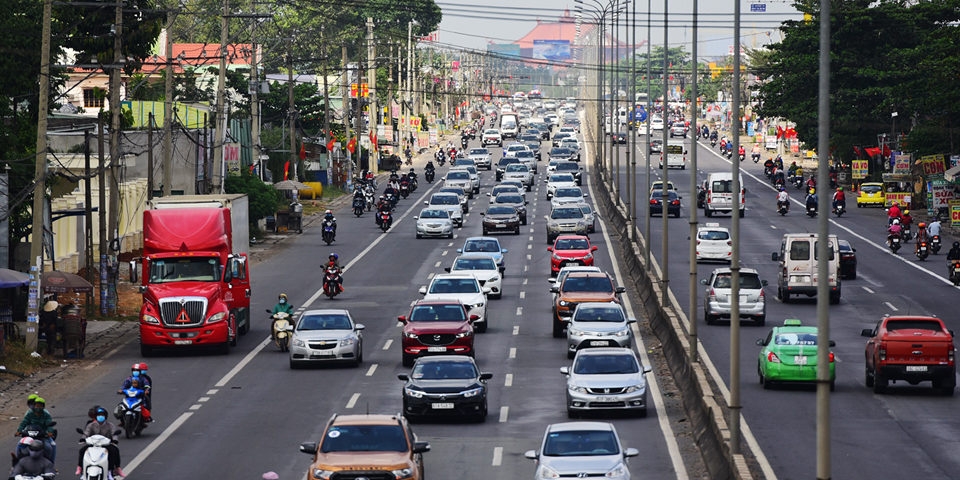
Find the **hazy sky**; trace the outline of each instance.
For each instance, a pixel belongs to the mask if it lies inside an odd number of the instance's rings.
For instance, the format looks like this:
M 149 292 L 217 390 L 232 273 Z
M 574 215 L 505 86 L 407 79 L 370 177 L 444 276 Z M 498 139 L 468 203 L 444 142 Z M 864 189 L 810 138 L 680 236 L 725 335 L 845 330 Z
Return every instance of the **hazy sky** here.
M 438 43 L 447 47 L 485 50 L 488 43 L 510 43 L 521 38 L 534 28 L 537 20 L 554 21 L 568 8 L 573 16 L 575 8 L 578 4 L 570 0 L 436 0 L 443 13 L 443 20 L 439 28 Z M 782 1 L 741 0 L 741 44 L 750 47 L 780 40 L 778 27 L 783 20 L 801 18 L 790 2 Z M 725 56 L 733 46 L 734 0 L 698 0 L 698 21 L 699 53 L 703 56 Z M 688 53 L 692 47 L 693 0 L 669 0 L 667 16 L 670 46 L 675 47 L 683 43 Z M 663 44 L 664 4 L 666 0 L 650 0 L 651 45 Z M 639 0 L 636 6 L 637 44 L 647 37 L 647 0 Z M 608 6 L 610 1 L 584 0 L 584 11 L 596 10 L 597 4 Z M 755 4 L 764 4 L 766 13 L 752 13 L 750 7 Z M 584 13 L 584 21 L 594 21 L 595 14 Z M 620 40 L 628 41 L 624 32 Z M 633 14 L 631 5 L 626 8 Z

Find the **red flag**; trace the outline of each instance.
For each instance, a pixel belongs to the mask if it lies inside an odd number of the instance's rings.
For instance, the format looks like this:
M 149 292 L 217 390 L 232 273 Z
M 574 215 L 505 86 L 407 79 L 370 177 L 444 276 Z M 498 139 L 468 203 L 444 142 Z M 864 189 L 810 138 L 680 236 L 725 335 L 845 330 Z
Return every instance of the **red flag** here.
M 284 180 L 288 180 L 290 163 L 288 160 L 284 165 Z
M 331 136 L 326 146 L 327 151 L 329 152 L 333 150 L 335 143 L 335 138 Z
M 355 153 L 357 144 L 356 139 L 355 137 L 350 139 L 346 147 L 347 149 L 351 154 Z
M 376 133 L 372 130 L 369 133 L 369 138 L 371 142 L 372 146 L 372 147 L 375 151 L 377 149 L 378 141 Z
M 300 160 L 304 160 L 306 159 L 306 155 L 305 144 L 301 143 L 301 147 L 300 149 L 299 156 Z
M 854 145 L 853 148 L 856 158 L 857 159 L 863 159 L 864 157 L 864 153 L 862 149 L 858 146 Z
M 777 139 L 781 139 L 784 136 L 785 132 L 785 131 L 781 126 L 777 126 L 776 129 L 776 137 Z

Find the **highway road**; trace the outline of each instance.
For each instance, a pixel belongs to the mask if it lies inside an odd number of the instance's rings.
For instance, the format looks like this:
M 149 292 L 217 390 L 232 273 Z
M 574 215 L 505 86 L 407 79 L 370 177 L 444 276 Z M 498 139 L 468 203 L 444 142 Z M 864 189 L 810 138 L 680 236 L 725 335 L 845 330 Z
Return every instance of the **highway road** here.
M 952 417 L 960 404 L 957 397 L 943 397 L 930 390 L 929 382 L 913 387 L 900 381 L 890 392 L 879 396 L 864 386 L 863 329 L 873 327 L 884 314 L 939 315 L 953 330 L 960 328 L 955 312 L 958 290 L 946 281 L 945 250 L 922 263 L 914 257 L 912 241 L 895 256 L 884 247 L 886 218 L 882 209 L 857 209 L 854 195 L 847 196 L 848 213 L 839 219 L 831 214 L 830 231 L 850 241 L 857 250 L 858 278 L 842 281 L 841 304 L 830 307 L 831 339 L 836 340 L 837 375 L 836 390 L 831 396 L 832 478 L 956 478 L 960 462 L 954 453 L 960 446 L 960 423 Z M 757 380 L 757 356 L 760 348 L 754 342 L 786 318 L 799 318 L 806 324 L 816 324 L 816 299 L 796 298 L 788 305 L 776 300 L 776 263 L 771 261 L 771 253 L 778 250 L 783 233 L 817 232 L 817 220 L 805 216 L 798 202 L 784 218 L 775 213 L 775 192 L 761 172 L 763 168 L 748 159 L 741 163 L 747 196 L 747 212 L 741 223 L 741 265 L 755 269 L 771 284 L 765 289 L 767 304 L 767 327 L 755 327 L 744 321 L 741 331 L 740 366 L 743 417 L 763 451 L 772 478 L 787 479 L 814 478 L 816 473 L 815 396 L 814 388 L 782 388 L 765 391 Z M 695 192 L 690 192 L 690 174 L 702 182 L 708 172 L 731 171 L 731 162 L 706 143 L 698 145 L 698 172 L 671 170 L 668 175 L 683 195 L 682 218 L 669 218 L 668 262 L 671 288 L 685 311 L 688 305 L 689 239 L 689 213 L 695 206 Z M 699 323 L 699 337 L 708 359 L 724 384 L 729 384 L 730 344 L 729 323 L 708 326 L 703 322 L 702 289 L 698 292 L 698 311 L 686 315 Z M 652 218 L 651 252 L 660 260 L 662 240 L 662 218 Z M 729 215 L 705 219 L 701 209 L 698 219 L 730 227 Z M 642 155 L 638 162 L 637 183 L 643 191 L 646 172 Z M 718 264 L 698 264 L 698 279 L 705 279 Z M 638 224 L 644 228 L 646 196 L 639 196 Z M 802 191 L 787 187 L 793 199 L 803 201 Z M 621 169 L 621 187 L 625 193 L 626 171 Z M 660 179 L 654 156 L 652 176 Z M 945 239 L 947 247 L 955 239 Z
M 420 187 L 410 198 L 400 201 L 392 230 L 384 234 L 376 227 L 371 212 L 356 218 L 348 210 L 338 211 L 338 238 L 330 248 L 322 244 L 319 231 L 307 228 L 303 234 L 287 240 L 267 261 L 252 266 L 254 320 L 252 330 L 228 356 L 178 353 L 147 359 L 154 382 L 154 415 L 156 420 L 140 438 L 120 441 L 125 472 L 139 479 L 201 478 L 258 479 L 263 472 L 273 470 L 283 479 L 303 479 L 311 459 L 297 450 L 301 442 L 318 440 L 325 423 L 334 413 L 399 413 L 401 406 L 401 359 L 397 318 L 418 298 L 417 288 L 452 262 L 465 237 L 481 234 L 480 213 L 486 208 L 487 196 L 478 196 L 454 240 L 415 239 L 413 218 L 437 183 L 427 184 L 421 177 Z M 542 186 L 545 158 L 535 188 L 528 196 L 531 223 L 518 236 L 499 235 L 508 250 L 503 299 L 489 302 L 490 329 L 476 338 L 477 360 L 482 370 L 494 373 L 489 385 L 489 417 L 485 423 L 429 422 L 414 425 L 415 432 L 433 447 L 425 456 L 427 476 L 434 479 L 531 478 L 536 465 L 522 453 L 537 447 L 547 424 L 567 421 L 564 402 L 565 380 L 558 369 L 567 364 L 564 340 L 551 338 L 551 308 L 548 278 L 549 262 L 542 217 L 550 211 Z M 666 398 L 660 394 L 671 382 L 654 346 L 649 359 L 642 343 L 637 343 L 643 359 L 653 364 L 649 417 L 612 417 L 625 446 L 638 448 L 641 454 L 629 463 L 635 478 L 706 478 L 673 389 Z M 359 367 L 333 366 L 290 371 L 287 356 L 269 343 L 269 321 L 263 309 L 271 308 L 280 292 L 287 293 L 299 312 L 308 308 L 348 308 L 356 321 L 364 324 L 364 363 Z M 85 387 L 58 401 L 54 415 L 60 423 L 61 437 L 58 470 L 73 472 L 75 457 L 72 429 L 83 424 L 90 404 L 113 406 L 118 399 L 114 392 L 133 362 L 141 361 L 135 337 L 105 360 L 91 366 L 97 372 Z M 332 301 L 320 296 L 320 265 L 331 251 L 337 252 L 345 268 L 345 293 Z M 604 270 L 619 273 L 604 232 L 591 236 L 601 246 L 596 261 Z M 484 193 L 495 183 L 492 172 L 481 171 Z M 495 159 L 501 150 L 492 148 Z

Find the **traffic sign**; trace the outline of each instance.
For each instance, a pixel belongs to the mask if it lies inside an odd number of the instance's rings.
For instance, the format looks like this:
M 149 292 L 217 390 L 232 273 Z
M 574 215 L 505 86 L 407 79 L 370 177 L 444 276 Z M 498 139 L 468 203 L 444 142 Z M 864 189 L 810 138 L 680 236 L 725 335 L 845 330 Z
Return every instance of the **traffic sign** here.
M 766 10 L 766 4 L 760 3 L 755 3 L 750 5 L 750 11 L 753 12 L 765 12 Z

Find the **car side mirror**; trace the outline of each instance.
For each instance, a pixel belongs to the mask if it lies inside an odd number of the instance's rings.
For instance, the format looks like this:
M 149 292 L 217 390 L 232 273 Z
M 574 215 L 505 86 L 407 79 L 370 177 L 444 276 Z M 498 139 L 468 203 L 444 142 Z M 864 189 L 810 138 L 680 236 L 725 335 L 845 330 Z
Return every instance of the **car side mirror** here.
M 836 346 L 836 342 L 832 340 L 830 340 L 829 343 L 829 347 L 834 347 Z
M 400 380 L 405 381 L 409 381 L 409 376 L 406 374 L 398 374 L 397 377 Z
M 764 339 L 757 339 L 755 343 L 759 346 L 765 346 Z
M 766 280 L 761 280 L 761 282 L 762 286 L 766 286 L 768 285 L 768 281 Z
M 479 315 L 474 314 L 469 316 L 469 321 L 472 323 L 480 319 Z
M 549 291 L 553 293 L 559 293 L 559 286 L 557 285 L 552 285 Z
M 617 294 L 622 293 L 626 292 L 625 291 L 625 287 L 621 286 L 617 286 L 615 290 Z
M 552 246 L 548 246 L 547 248 L 546 246 L 546 250 L 549 252 L 552 252 L 553 251 L 553 247 Z
M 429 452 L 431 449 L 429 442 L 415 442 L 413 448 L 413 453 L 420 453 Z
M 425 295 L 427 292 L 427 287 L 425 286 L 421 286 L 418 291 L 421 295 Z
M 569 375 L 569 367 L 567 366 L 562 366 L 564 367 L 560 367 L 560 370 L 561 374 L 565 375 Z
M 707 279 L 701 279 L 700 282 L 703 285 L 709 285 L 709 280 Z
M 872 337 L 873 335 L 873 329 L 862 329 L 860 335 L 864 337 Z
M 407 322 L 407 317 L 405 316 L 398 316 L 397 319 L 399 323 L 406 324 Z
M 444 270 L 446 273 L 450 273 L 451 271 L 451 267 L 445 267 Z
M 634 457 L 639 455 L 639 450 L 635 448 L 626 448 L 624 451 L 624 457 Z
M 633 323 L 637 323 L 637 319 L 632 317 L 631 317 L 627 319 L 626 323 L 629 324 Z
M 479 375 L 480 380 L 484 381 L 492 379 L 493 375 L 492 373 L 487 372 L 483 372 Z
M 525 458 L 536 460 L 538 457 L 538 453 L 534 450 L 529 450 L 524 453 Z
M 429 205 L 429 201 L 424 201 L 424 203 L 423 201 L 424 205 Z
M 778 253 L 774 252 L 771 255 L 771 260 L 777 262 L 775 261 L 779 261 L 779 257 Z
M 590 250 L 592 251 L 596 251 L 598 250 L 598 246 L 594 245 L 592 245 Z
M 307 442 L 305 443 L 301 443 L 299 447 L 299 451 L 306 454 L 315 455 L 317 451 L 318 447 L 316 442 Z
M 132 283 L 138 283 L 139 279 L 137 264 L 139 259 L 134 259 L 129 261 L 130 281 Z
M 501 253 L 505 254 L 508 253 L 508 249 L 501 249 Z

